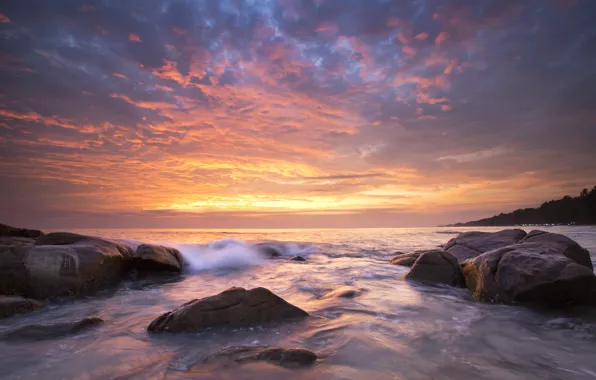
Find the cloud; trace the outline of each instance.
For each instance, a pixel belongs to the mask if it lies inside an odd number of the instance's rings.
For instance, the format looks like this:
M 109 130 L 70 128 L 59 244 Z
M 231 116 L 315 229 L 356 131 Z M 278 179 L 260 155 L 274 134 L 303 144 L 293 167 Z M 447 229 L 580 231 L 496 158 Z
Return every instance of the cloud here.
M 348 212 L 352 225 L 397 225 L 401 223 L 457 220 L 460 215 L 476 215 L 540 201 L 594 184 L 584 183 L 595 176 L 591 143 L 595 138 L 593 101 L 596 81 L 591 40 L 596 30 L 589 16 L 596 8 L 591 2 L 561 3 L 484 1 L 475 3 L 455 1 L 277 1 L 259 2 L 140 0 L 112 2 L 9 0 L 0 4 L 0 81 L 0 175 L 4 179 L 0 194 L 8 203 L 0 208 L 1 215 L 32 215 L 29 221 L 42 221 L 62 214 L 64 223 L 77 219 L 104 224 L 122 214 L 129 223 L 141 225 L 148 215 L 170 224 L 176 217 L 190 225 L 207 222 L 212 215 L 222 225 L 244 224 L 243 218 L 274 218 L 273 225 L 296 225 L 291 216 L 311 225 L 315 217 L 337 226 Z M 324 218 L 325 210 L 337 217 Z M 35 214 L 29 212 L 35 199 Z

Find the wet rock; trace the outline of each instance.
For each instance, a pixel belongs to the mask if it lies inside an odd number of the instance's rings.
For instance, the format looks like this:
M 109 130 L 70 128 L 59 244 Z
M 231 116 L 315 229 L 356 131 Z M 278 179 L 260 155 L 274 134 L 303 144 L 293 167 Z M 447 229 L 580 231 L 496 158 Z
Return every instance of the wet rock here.
M 322 299 L 339 298 L 354 298 L 360 296 L 363 290 L 347 286 L 342 287 L 338 288 L 326 293 L 321 297 Z
M 36 240 L 35 245 L 24 248 L 23 261 L 27 271 L 27 282 L 31 298 L 48 298 L 65 295 L 80 295 L 89 294 L 119 282 L 125 272 L 129 269 L 132 256 L 132 249 L 126 245 L 96 237 L 67 233 L 52 233 L 42 236 Z
M 253 248 L 264 256 L 268 258 L 276 258 L 280 257 L 284 255 L 284 250 L 283 246 L 276 245 L 273 243 L 260 243 L 254 245 Z
M 24 239 L 22 238 L 3 238 L 5 244 L 0 246 L 0 294 L 7 295 L 15 295 L 26 296 L 30 293 L 30 289 L 27 283 L 27 271 L 22 258 L 23 252 L 22 248 L 25 244 L 20 245 L 11 240 L 12 245 L 6 242 L 6 239 Z M 27 243 L 30 247 L 33 244 Z
M 313 352 L 309 350 L 301 348 L 289 348 L 262 346 L 261 347 L 245 346 L 232 346 L 224 349 L 204 359 L 203 363 L 222 362 L 230 362 L 240 364 L 252 362 L 266 362 L 280 366 L 293 368 L 309 366 L 313 364 L 317 359 L 317 355 Z
M 408 253 L 403 253 L 397 252 L 398 255 L 390 260 L 390 264 L 394 265 L 398 265 L 402 266 L 411 267 L 420 256 L 424 253 L 430 250 L 418 250 Z
M 183 263 L 182 255 L 177 249 L 173 248 L 156 245 L 140 244 L 133 255 L 133 267 L 140 271 L 156 271 L 179 272 L 181 271 Z
M 0 250 L 7 248 L 19 247 L 23 246 L 32 245 L 35 243 L 35 239 L 31 238 L 20 237 L 6 236 L 0 236 Z
M 198 332 L 211 327 L 242 327 L 294 318 L 308 317 L 308 313 L 290 304 L 267 289 L 261 287 L 248 290 L 243 288 L 233 287 L 217 295 L 188 302 L 176 309 L 164 314 L 152 321 L 148 327 L 148 331 L 171 332 Z
M 485 252 L 517 243 L 526 236 L 526 232 L 520 229 L 507 229 L 495 233 L 474 231 L 463 233 L 448 241 L 443 248 L 444 251 L 448 252 L 457 258 L 461 262 L 478 256 Z
M 300 256 L 295 256 L 289 259 L 292 261 L 303 262 L 305 262 L 307 261 L 304 257 Z
M 105 322 L 101 318 L 93 317 L 87 317 L 80 320 L 72 322 L 49 324 L 35 324 L 23 326 L 0 335 L 0 340 L 13 341 L 27 341 L 31 340 L 35 341 L 49 339 L 55 339 L 70 335 L 77 334 L 87 329 Z
M 5 237 L 12 237 L 36 238 L 44 234 L 38 230 L 21 228 L 17 228 L 3 224 L 0 224 L 0 236 Z
M 29 312 L 43 307 L 43 303 L 38 301 L 17 296 L 0 296 L 0 318 L 9 317 L 18 314 Z
M 511 303 L 524 303 L 552 307 L 562 307 L 572 305 L 596 305 L 596 277 L 588 262 L 589 254 L 577 248 L 580 245 L 571 244 L 560 236 L 547 236 L 545 232 L 541 238 L 539 234 L 530 234 L 528 239 L 524 239 L 521 243 L 490 251 L 467 261 L 462 264 L 466 284 L 476 299 L 488 302 Z
M 452 286 L 465 286 L 464 278 L 457 259 L 449 253 L 444 251 L 435 250 L 422 253 L 411 268 L 409 272 L 405 275 L 405 280 L 411 280 L 428 284 L 444 284 Z

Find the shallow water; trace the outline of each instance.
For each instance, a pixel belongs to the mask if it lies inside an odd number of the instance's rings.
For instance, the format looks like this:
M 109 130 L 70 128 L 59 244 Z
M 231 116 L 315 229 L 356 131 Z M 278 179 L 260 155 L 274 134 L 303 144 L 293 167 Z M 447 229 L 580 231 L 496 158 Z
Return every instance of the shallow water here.
M 226 230 L 88 230 L 79 232 L 113 238 L 173 244 L 180 248 L 189 263 L 188 273 L 180 277 L 126 281 L 113 291 L 85 299 L 56 301 L 41 311 L 0 321 L 0 333 L 25 324 L 68 321 L 88 316 L 99 316 L 107 320 L 104 324 L 75 336 L 38 342 L 0 342 L 0 379 L 184 379 L 376 379 L 596 379 L 596 312 L 588 310 L 548 311 L 519 307 L 483 304 L 472 300 L 465 289 L 415 285 L 402 280 L 407 268 L 389 265 L 388 261 L 395 251 L 430 248 L 444 243 L 463 228 L 421 228 L 414 229 Z M 145 329 L 153 318 L 192 299 L 215 294 L 232 286 L 252 287 L 263 286 L 310 313 L 311 317 L 302 321 L 231 330 L 213 330 L 197 334 L 148 334 Z M 306 347 L 322 357 L 312 368 L 297 370 L 285 369 L 262 363 L 228 367 L 194 365 L 204 357 L 228 345 L 273 345 Z M 251 251 L 249 243 L 264 240 L 283 241 L 287 257 L 298 253 L 307 257 L 308 263 L 278 260 L 265 261 Z M 596 254 L 596 227 L 552 227 L 547 230 L 566 234 L 590 250 L 594 261 Z M 363 289 L 363 295 L 353 299 L 320 299 L 322 293 L 345 285 Z

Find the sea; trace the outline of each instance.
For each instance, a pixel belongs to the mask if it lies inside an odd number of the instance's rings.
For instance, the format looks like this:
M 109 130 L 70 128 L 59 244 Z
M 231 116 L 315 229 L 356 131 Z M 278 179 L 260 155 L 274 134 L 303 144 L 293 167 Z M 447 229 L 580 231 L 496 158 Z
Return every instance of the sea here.
M 432 227 L 428 228 L 223 230 L 162 229 L 75 230 L 81 233 L 128 241 L 166 244 L 179 248 L 188 264 L 182 276 L 129 278 L 117 287 L 87 298 L 54 300 L 41 310 L 0 321 L 0 333 L 28 324 L 46 324 L 71 321 L 86 317 L 102 317 L 105 323 L 69 337 L 31 342 L 0 342 L 0 379 L 309 379 L 357 379 L 370 380 L 409 379 L 525 379 L 596 379 L 596 309 L 553 310 L 482 303 L 474 300 L 466 289 L 415 284 L 402 280 L 408 268 L 390 265 L 389 260 L 396 252 L 439 247 L 460 232 L 472 230 L 496 231 L 502 228 L 475 228 Z M 233 329 L 208 330 L 200 333 L 162 334 L 148 333 L 146 328 L 154 318 L 191 300 L 216 294 L 233 286 L 249 288 L 265 287 L 312 315 L 304 320 Z M 319 359 L 311 368 L 287 369 L 264 363 L 237 365 L 204 365 L 201 360 L 223 348 L 238 345 L 301 347 L 317 352 Z M 596 256 L 596 227 L 544 227 L 540 229 L 567 235 L 589 250 L 594 263 Z M 284 257 L 300 255 L 306 258 L 306 263 L 281 259 L 265 260 L 250 248 L 253 243 L 273 240 L 282 245 Z M 344 286 L 360 289 L 361 295 L 354 298 L 323 298 L 325 293 Z

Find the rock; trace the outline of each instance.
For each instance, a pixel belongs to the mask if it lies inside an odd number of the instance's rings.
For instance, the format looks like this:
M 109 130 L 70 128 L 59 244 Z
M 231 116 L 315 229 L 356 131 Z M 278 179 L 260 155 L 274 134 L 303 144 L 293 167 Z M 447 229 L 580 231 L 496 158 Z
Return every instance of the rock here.
M 9 317 L 13 315 L 18 314 L 29 312 L 43 307 L 42 303 L 38 301 L 17 296 L 0 296 L 0 318 Z
M 280 366 L 292 368 L 310 366 L 317 360 L 317 355 L 313 352 L 309 350 L 301 348 L 288 348 L 263 346 L 259 347 L 247 346 L 232 346 L 224 349 L 204 359 L 202 363 L 223 362 L 231 362 L 240 364 L 252 362 L 266 362 Z
M 32 245 L 35 243 L 35 239 L 31 238 L 20 237 L 6 236 L 0 236 L 0 250 L 7 248 L 19 247 L 21 246 Z
M 68 233 L 52 233 L 42 236 L 36 240 L 35 245 L 24 248 L 23 262 L 27 271 L 27 281 L 30 291 L 30 296 L 34 298 L 48 298 L 65 295 L 82 295 L 92 293 L 120 281 L 124 273 L 129 269 L 132 256 L 132 249 L 122 244 L 95 237 Z
M 198 332 L 211 327 L 243 327 L 286 319 L 307 317 L 308 313 L 290 304 L 267 289 L 261 287 L 248 290 L 243 288 L 233 287 L 217 295 L 188 302 L 176 309 L 160 316 L 151 322 L 148 327 L 148 331 L 173 332 Z
M 448 252 L 457 258 L 461 262 L 475 257 L 485 252 L 517 243 L 526 236 L 526 232 L 520 229 L 507 229 L 495 233 L 474 231 L 463 233 L 448 241 L 443 248 L 444 251 Z
M 36 324 L 23 326 L 0 335 L 0 340 L 13 341 L 37 341 L 47 339 L 53 339 L 60 338 L 65 336 L 77 334 L 91 327 L 95 326 L 104 322 L 101 318 L 91 317 L 87 317 L 80 320 L 72 322 L 49 324 Z
M 137 270 L 144 271 L 159 271 L 180 272 L 183 264 L 182 254 L 177 249 L 173 248 L 156 245 L 140 244 L 133 255 L 133 265 Z
M 457 259 L 449 253 L 444 251 L 437 250 L 433 251 L 428 251 L 421 254 L 409 271 L 405 276 L 405 279 L 430 284 L 444 284 L 452 286 L 465 286 L 464 278 Z
M 0 224 L 0 236 L 4 237 L 8 236 L 12 237 L 35 238 L 39 237 L 39 236 L 43 235 L 43 232 L 36 230 L 31 229 L 17 228 L 2 224 Z
M 555 247 L 560 250 L 563 255 L 569 258 L 577 263 L 593 270 L 593 266 L 589 251 L 582 247 L 576 242 L 568 237 L 564 236 L 564 235 L 537 230 L 533 230 L 519 242 L 522 243 L 531 242 L 536 243 L 540 243 Z
M 322 299 L 337 298 L 354 298 L 359 296 L 362 294 L 362 290 L 355 288 L 347 286 L 342 287 L 338 288 L 326 293 L 321 297 Z
M 283 246 L 276 245 L 273 243 L 261 243 L 253 245 L 253 248 L 259 252 L 264 256 L 268 258 L 275 258 L 283 256 L 284 252 L 284 250 Z
M 487 252 L 463 263 L 463 271 L 467 287 L 471 290 L 474 298 L 486 302 L 511 303 L 524 303 L 550 307 L 563 307 L 573 305 L 596 305 L 596 277 L 592 269 L 587 265 L 585 256 L 580 254 L 574 245 L 563 244 L 564 239 L 559 237 L 545 236 L 540 238 L 535 234 L 521 243 Z
M 390 264 L 395 265 L 405 266 L 408 267 L 412 266 L 419 256 L 426 252 L 429 252 L 426 250 L 420 250 L 409 253 L 405 254 L 406 253 L 395 252 L 399 254 L 390 260 Z
M 4 241 L 3 245 L 0 245 L 0 294 L 7 295 L 13 295 L 26 296 L 30 293 L 30 289 L 27 283 L 27 270 L 22 259 L 23 253 L 23 246 L 32 245 L 31 243 L 25 244 L 15 243 L 15 240 L 11 240 L 11 243 L 7 243 L 5 239 L 24 239 L 22 238 L 2 238 Z
M 303 262 L 305 262 L 307 261 L 304 257 L 300 256 L 295 256 L 289 259 L 292 261 Z

